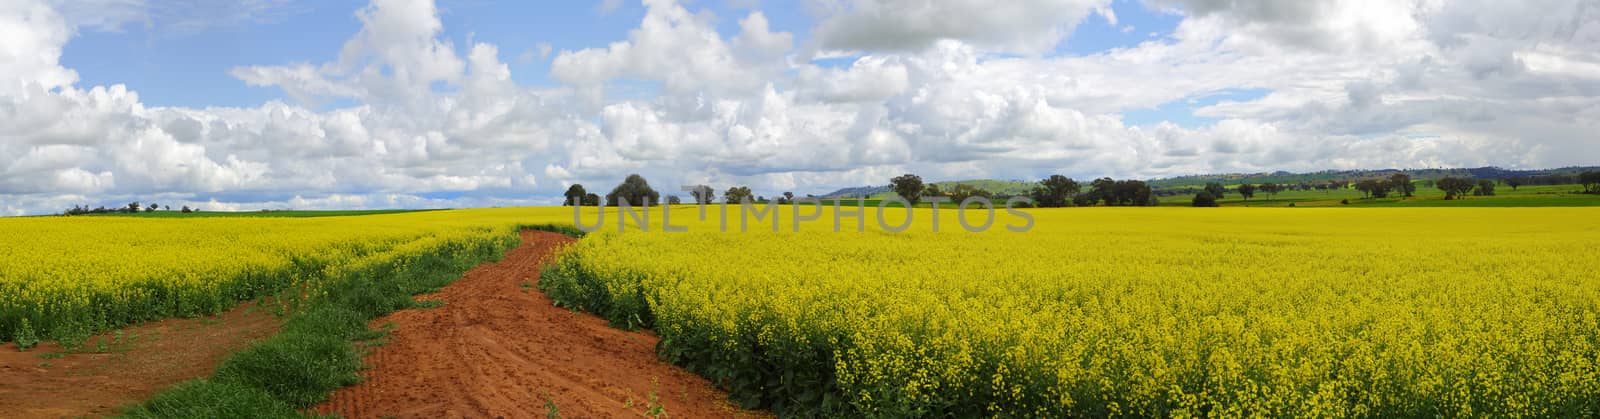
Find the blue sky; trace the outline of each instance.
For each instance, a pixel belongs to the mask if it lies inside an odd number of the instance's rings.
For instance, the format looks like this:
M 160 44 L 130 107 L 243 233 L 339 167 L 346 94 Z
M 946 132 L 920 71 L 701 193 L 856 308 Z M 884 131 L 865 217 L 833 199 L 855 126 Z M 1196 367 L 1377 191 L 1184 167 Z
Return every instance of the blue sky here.
M 355 11 L 366 5 L 366 1 L 330 0 L 300 3 L 269 20 L 191 30 L 156 27 L 133 21 L 113 31 L 84 30 L 64 49 L 61 64 L 76 70 L 85 85 L 123 84 L 139 92 L 143 103 L 152 106 L 255 106 L 270 100 L 289 100 L 278 88 L 250 87 L 228 73 L 235 66 L 331 61 L 337 58 L 340 44 L 361 29 Z M 497 44 L 517 83 L 528 86 L 552 86 L 559 84 L 548 77 L 550 57 L 537 57 L 540 43 L 548 43 L 553 52 L 599 47 L 624 38 L 646 13 L 642 3 L 624 1 L 611 11 L 602 9 L 602 2 L 502 2 L 471 0 L 457 1 L 443 0 L 438 3 L 445 30 L 443 37 L 459 46 L 473 41 Z M 1118 22 L 1114 25 L 1097 16 L 1085 20 L 1049 55 L 1085 55 L 1126 47 L 1169 34 L 1182 16 L 1152 11 L 1135 1 L 1123 1 L 1112 3 Z M 764 1 L 758 8 L 768 16 L 773 30 L 795 33 L 797 43 L 807 42 L 807 31 L 816 21 L 799 1 Z M 752 9 L 721 0 L 707 0 L 696 3 L 717 16 L 716 31 L 730 37 L 738 33 L 738 18 Z M 1188 124 L 1186 103 L 1178 102 L 1156 109 L 1137 111 L 1141 119 L 1174 117 Z M 849 66 L 853 58 L 818 60 L 826 66 Z
M 75 205 L 120 205 L 137 199 L 213 209 L 455 207 L 553 204 L 572 183 L 600 190 L 635 172 L 671 191 L 678 185 L 749 186 L 760 195 L 823 193 L 839 188 L 881 184 L 901 173 L 918 173 L 926 179 L 1153 178 L 1210 173 L 1489 166 L 1533 168 L 1596 164 L 1600 144 L 1600 58 L 1600 10 L 1581 0 L 1545 0 L 1537 7 L 1493 0 L 1306 1 L 1215 0 L 614 0 L 555 2 L 464 0 L 242 0 L 216 3 L 158 0 L 12 0 L 0 5 L 0 27 L 10 36 L 0 52 L 0 162 L 0 215 L 47 213 Z

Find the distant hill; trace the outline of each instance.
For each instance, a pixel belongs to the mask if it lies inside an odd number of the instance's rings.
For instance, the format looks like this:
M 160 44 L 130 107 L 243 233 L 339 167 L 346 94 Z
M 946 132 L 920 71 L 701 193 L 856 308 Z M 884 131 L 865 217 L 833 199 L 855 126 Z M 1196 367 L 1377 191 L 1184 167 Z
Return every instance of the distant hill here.
M 1454 176 L 1481 179 L 1501 179 L 1532 176 L 1573 175 L 1586 171 L 1600 171 L 1600 166 L 1576 166 L 1555 169 L 1521 170 L 1492 167 L 1432 169 L 1391 169 L 1322 171 L 1305 173 L 1295 173 L 1283 171 L 1256 173 L 1206 174 L 1146 180 L 1153 188 L 1160 189 L 1198 188 L 1209 182 L 1218 182 L 1228 185 L 1247 183 L 1314 183 L 1341 180 L 1357 180 L 1384 177 L 1403 172 L 1418 181 Z M 1027 193 L 1036 182 L 1031 181 L 979 179 L 975 180 L 945 181 L 935 182 L 943 189 L 948 189 L 958 184 L 968 184 L 997 194 L 1018 195 Z M 888 185 L 844 188 L 820 196 L 824 198 L 880 198 L 891 191 Z M 1093 179 L 1075 179 L 1085 184 Z
M 942 189 L 948 190 L 959 184 L 964 184 L 998 194 L 1009 195 L 1019 195 L 1027 193 L 1035 183 L 1030 181 L 1010 180 L 976 179 L 978 180 L 944 181 L 934 183 Z M 844 188 L 820 196 L 822 198 L 882 198 L 891 191 L 888 185 L 868 186 Z
M 819 196 L 822 198 L 855 198 L 870 197 L 879 194 L 885 193 L 889 191 L 889 186 L 885 185 L 881 186 L 868 186 L 844 188 Z
M 1193 175 L 1158 179 L 1147 181 L 1155 188 L 1170 188 L 1199 187 L 1209 182 L 1218 182 L 1230 185 L 1244 183 L 1312 183 L 1340 180 L 1356 180 L 1386 177 L 1396 173 L 1403 173 L 1411 176 L 1413 180 L 1426 180 L 1447 177 L 1463 177 L 1479 179 L 1501 179 L 1532 176 L 1573 175 L 1586 171 L 1600 170 L 1598 166 L 1587 166 L 1550 169 L 1528 170 L 1503 169 L 1495 167 L 1430 169 L 1392 169 L 1325 171 L 1305 173 L 1295 173 L 1280 171 L 1268 173 Z

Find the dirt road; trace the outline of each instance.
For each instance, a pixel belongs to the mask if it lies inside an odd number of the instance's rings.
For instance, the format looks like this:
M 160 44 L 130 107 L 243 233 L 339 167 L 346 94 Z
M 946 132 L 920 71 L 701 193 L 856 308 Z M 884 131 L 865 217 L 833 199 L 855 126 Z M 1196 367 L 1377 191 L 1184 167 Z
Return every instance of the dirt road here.
M 366 360 L 373 367 L 363 373 L 366 382 L 336 392 L 331 400 L 316 407 L 316 411 L 352 417 L 546 417 L 552 410 L 562 417 L 576 418 L 653 416 L 685 418 L 766 416 L 736 409 L 707 380 L 659 360 L 653 351 L 658 339 L 649 333 L 619 331 L 598 317 L 556 307 L 536 288 L 540 263 L 573 238 L 553 233 L 530 231 L 522 233 L 523 244 L 500 262 L 479 266 L 437 294 L 416 297 L 447 303 L 437 308 L 405 310 L 373 321 L 374 327 L 393 322 L 394 332 Z

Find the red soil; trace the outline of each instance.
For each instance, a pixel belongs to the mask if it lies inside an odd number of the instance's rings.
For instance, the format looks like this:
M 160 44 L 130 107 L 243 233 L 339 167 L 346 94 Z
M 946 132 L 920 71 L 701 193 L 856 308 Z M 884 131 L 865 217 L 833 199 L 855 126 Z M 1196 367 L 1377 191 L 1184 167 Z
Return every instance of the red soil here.
M 228 313 L 202 318 L 165 320 L 140 324 L 92 338 L 80 347 L 78 351 L 99 351 L 90 353 L 65 353 L 56 343 L 46 343 L 25 352 L 18 351 L 14 343 L 0 346 L 0 416 L 11 418 L 38 418 L 104 416 L 114 414 L 116 408 L 140 402 L 179 382 L 209 375 L 227 355 L 276 332 L 281 320 L 246 302 Z
M 561 417 L 642 417 L 659 405 L 667 417 L 687 418 L 768 416 L 763 413 L 739 410 L 727 403 L 727 396 L 703 378 L 661 361 L 653 350 L 659 338 L 647 332 L 627 332 L 610 327 L 607 321 L 595 316 L 559 308 L 536 287 L 542 262 L 573 239 L 554 233 L 527 231 L 522 234 L 523 244 L 499 262 L 479 266 L 438 293 L 417 298 L 446 301 L 442 307 L 401 311 L 373 321 L 373 326 L 394 324 L 386 345 L 376 347 L 368 357 L 364 383 L 337 391 L 329 401 L 315 407 L 315 411 L 353 417 L 544 417 L 553 403 Z

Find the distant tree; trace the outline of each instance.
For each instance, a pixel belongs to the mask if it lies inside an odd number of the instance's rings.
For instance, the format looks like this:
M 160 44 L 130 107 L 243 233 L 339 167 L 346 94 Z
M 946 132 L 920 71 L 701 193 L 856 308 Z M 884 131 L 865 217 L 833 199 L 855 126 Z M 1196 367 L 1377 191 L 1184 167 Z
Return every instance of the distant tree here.
M 1445 200 L 1459 199 L 1472 191 L 1475 185 L 1471 180 L 1467 179 L 1452 177 L 1447 177 L 1436 180 L 1435 184 L 1437 188 L 1445 192 Z
M 1215 207 L 1219 206 L 1215 197 L 1208 191 L 1202 191 L 1195 195 L 1192 201 L 1192 206 L 1197 207 Z
M 1369 198 L 1372 196 L 1372 192 L 1377 188 L 1377 180 L 1373 179 L 1367 179 L 1357 182 L 1355 185 L 1355 189 L 1363 194 L 1363 198 Z
M 588 194 L 584 187 L 580 184 L 576 184 L 571 185 L 564 194 L 563 206 L 582 205 L 584 197 Z
M 1273 197 L 1282 190 L 1282 185 L 1275 183 L 1268 182 L 1266 183 L 1262 183 L 1257 187 L 1260 191 L 1269 195 L 1269 197 Z
M 728 188 L 723 194 L 725 202 L 729 204 L 739 204 L 745 199 L 749 199 L 754 200 L 754 196 L 750 188 L 743 186 L 737 186 Z
M 922 180 L 919 176 L 912 174 L 904 174 L 904 175 L 892 178 L 890 184 L 892 190 L 902 198 L 914 205 L 921 200 L 920 198 L 925 190 L 925 186 Z
M 1240 185 L 1237 189 L 1237 191 L 1245 201 L 1253 197 L 1256 189 L 1254 185 L 1247 183 L 1245 183 Z
M 785 203 L 792 203 L 794 199 L 795 195 L 793 192 L 786 191 L 782 193 L 783 197 L 782 202 Z
M 1364 193 L 1366 198 L 1386 198 L 1393 188 L 1391 182 L 1386 179 L 1367 179 L 1356 183 L 1355 189 Z
M 931 197 L 944 196 L 945 192 L 942 190 L 938 184 L 928 184 L 922 193 L 922 197 Z
M 1204 191 L 1209 193 L 1213 200 L 1225 198 L 1226 190 L 1227 190 L 1225 186 L 1218 182 L 1209 182 L 1204 187 Z
M 971 197 L 977 197 L 990 198 L 994 196 L 991 192 L 966 184 L 957 184 L 948 194 L 952 201 L 959 203 Z
M 1153 206 L 1155 202 L 1152 189 L 1145 182 L 1136 180 L 1112 181 L 1109 192 L 1100 198 L 1109 205 Z M 1101 180 L 1109 180 L 1108 177 Z
M 1505 184 L 1513 188 L 1513 191 L 1516 191 L 1523 183 L 1523 179 L 1519 178 L 1509 178 L 1504 181 Z
M 1108 177 L 1104 177 L 1089 182 L 1090 190 L 1086 193 L 1097 201 L 1104 201 L 1106 205 L 1115 205 L 1115 197 L 1116 181 Z
M 714 202 L 715 191 L 710 186 L 702 184 L 692 187 L 690 193 L 697 204 L 709 204 Z
M 1412 197 L 1416 187 L 1412 182 L 1411 178 L 1409 175 L 1402 173 L 1394 173 L 1389 180 L 1390 186 L 1404 197 Z
M 126 208 L 126 212 L 132 213 L 136 213 L 140 211 L 141 205 L 139 202 L 133 202 L 128 204 Z
M 181 213 L 192 213 L 193 211 L 191 208 L 186 205 L 185 205 L 180 209 Z
M 1495 194 L 1494 187 L 1495 189 L 1495 182 L 1487 179 L 1482 179 L 1477 182 L 1477 187 L 1473 193 L 1476 196 L 1494 196 Z
M 1092 193 L 1080 193 L 1075 195 L 1074 194 L 1072 201 L 1074 206 L 1094 206 L 1099 201 Z
M 606 196 L 607 206 L 617 206 L 620 201 L 626 201 L 629 205 L 637 207 L 648 204 L 653 205 L 660 203 L 660 196 L 658 192 L 651 188 L 647 181 L 641 176 L 637 174 L 629 174 L 622 183 L 615 187 L 611 193 Z
M 669 205 L 679 205 L 682 203 L 680 198 L 675 195 L 670 195 L 667 200 Z
M 1031 191 L 1029 195 L 1035 201 L 1035 205 L 1039 207 L 1064 207 L 1070 204 L 1072 197 L 1080 192 L 1082 186 L 1073 179 L 1060 175 L 1052 175 L 1039 182 Z
M 1365 198 L 1386 198 L 1390 191 L 1393 189 L 1391 181 L 1386 179 L 1367 179 L 1359 181 L 1355 185 L 1355 189 L 1363 193 Z
M 158 204 L 152 204 L 144 210 L 146 211 L 144 212 L 154 212 L 160 209 L 160 205 Z
M 588 206 L 601 206 L 601 198 L 598 194 L 594 193 L 588 193 L 584 198 L 583 205 Z
M 1585 193 L 1592 194 L 1600 194 L 1600 171 L 1585 171 L 1578 176 L 1579 183 L 1583 185 Z

